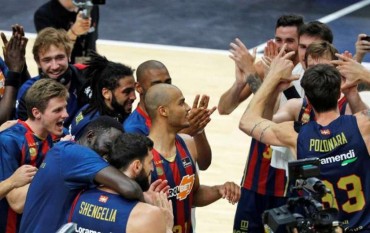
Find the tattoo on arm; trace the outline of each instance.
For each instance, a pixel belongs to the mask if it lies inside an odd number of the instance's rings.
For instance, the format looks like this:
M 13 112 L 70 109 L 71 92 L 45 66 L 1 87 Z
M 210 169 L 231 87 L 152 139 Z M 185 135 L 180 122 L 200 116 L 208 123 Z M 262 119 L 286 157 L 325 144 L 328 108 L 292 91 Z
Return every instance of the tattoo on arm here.
M 252 136 L 254 130 L 256 130 L 254 129 L 262 123 L 262 122 L 267 121 L 266 119 L 261 121 L 260 122 L 255 124 L 252 129 L 250 133 L 250 134 L 253 138 L 253 134 Z
M 246 82 L 250 87 L 251 91 L 254 93 L 256 93 L 260 86 L 261 86 L 262 82 L 262 81 L 258 76 L 256 73 L 255 74 L 251 74 L 247 76 Z
M 264 132 L 272 125 L 270 125 L 266 126 L 261 132 L 261 134 L 259 140 L 261 143 L 264 135 Z

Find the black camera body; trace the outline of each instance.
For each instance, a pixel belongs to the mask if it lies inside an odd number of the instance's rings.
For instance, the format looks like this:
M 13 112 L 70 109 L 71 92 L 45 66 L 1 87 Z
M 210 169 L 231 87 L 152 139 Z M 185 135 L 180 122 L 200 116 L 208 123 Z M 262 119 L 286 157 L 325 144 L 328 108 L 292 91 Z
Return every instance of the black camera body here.
M 330 233 L 335 232 L 335 228 L 339 226 L 338 217 L 338 210 L 334 208 L 323 209 L 323 206 L 320 201 L 321 198 L 331 192 L 320 180 L 314 177 L 320 175 L 320 160 L 317 158 L 309 158 L 311 159 L 306 159 L 289 162 L 288 166 L 289 180 L 296 184 L 291 186 L 291 190 L 304 190 L 308 195 L 289 198 L 287 204 L 274 209 L 266 210 L 263 214 L 263 222 L 271 228 L 274 232 L 280 229 L 285 228 L 287 232 L 291 232 L 295 229 L 297 229 L 299 233 Z
M 83 13 L 83 18 L 87 19 L 88 18 L 90 17 L 91 13 L 91 11 L 94 5 L 100 5 L 105 4 L 105 0 L 72 0 L 73 4 L 77 7 L 80 8 Z

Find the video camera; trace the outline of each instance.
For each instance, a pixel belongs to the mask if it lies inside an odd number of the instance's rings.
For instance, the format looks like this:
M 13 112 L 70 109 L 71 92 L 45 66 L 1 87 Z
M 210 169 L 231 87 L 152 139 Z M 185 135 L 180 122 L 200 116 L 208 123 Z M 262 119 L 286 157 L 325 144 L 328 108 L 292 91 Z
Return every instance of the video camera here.
M 105 0 L 74 0 L 72 1 L 75 6 L 81 9 L 82 9 L 83 14 L 83 18 L 86 19 L 90 17 L 91 13 L 91 11 L 94 5 L 100 5 L 105 4 Z
M 321 198 L 328 194 L 332 194 L 318 178 L 314 177 L 320 175 L 320 160 L 317 158 L 310 158 L 301 160 L 293 161 L 288 163 L 288 168 L 289 180 L 295 184 L 291 186 L 291 191 L 298 190 L 296 191 L 304 190 L 308 195 L 289 198 L 287 204 L 274 209 L 266 210 L 263 214 L 263 222 L 274 232 L 284 227 L 290 233 L 295 229 L 300 233 L 330 233 L 335 232 L 335 228 L 339 225 L 337 209 L 333 208 L 323 209 L 323 205 L 321 203 Z

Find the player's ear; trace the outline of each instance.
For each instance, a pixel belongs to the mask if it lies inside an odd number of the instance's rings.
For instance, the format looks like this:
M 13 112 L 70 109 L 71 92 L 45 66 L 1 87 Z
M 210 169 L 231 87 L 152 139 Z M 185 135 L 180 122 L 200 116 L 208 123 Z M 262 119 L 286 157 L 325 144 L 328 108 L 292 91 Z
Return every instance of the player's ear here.
M 168 109 L 164 106 L 159 106 L 158 109 L 158 113 L 159 115 L 167 117 L 168 115 Z
M 95 134 L 93 130 L 89 130 L 86 134 L 86 139 L 89 144 L 91 144 L 93 140 L 93 139 L 95 136 Z
M 111 101 L 112 97 L 112 91 L 106 88 L 103 88 L 101 93 L 105 100 Z
M 141 172 L 142 168 L 142 164 L 140 160 L 137 159 L 133 161 L 132 164 L 132 168 L 135 174 L 135 176 L 139 174 Z
M 138 82 L 135 83 L 135 88 L 136 90 L 139 94 L 143 94 L 144 92 L 142 87 L 140 83 Z
M 32 111 L 32 115 L 33 115 L 35 119 L 40 120 L 41 118 L 42 113 L 38 108 L 34 107 L 33 107 L 31 111 Z

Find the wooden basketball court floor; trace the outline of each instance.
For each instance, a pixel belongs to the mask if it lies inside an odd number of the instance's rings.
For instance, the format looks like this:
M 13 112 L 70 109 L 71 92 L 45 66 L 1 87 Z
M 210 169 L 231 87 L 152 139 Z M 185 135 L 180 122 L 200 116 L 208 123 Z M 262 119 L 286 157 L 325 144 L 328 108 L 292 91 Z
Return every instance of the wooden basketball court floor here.
M 110 60 L 123 63 L 136 69 L 139 64 L 147 60 L 152 59 L 158 60 L 164 63 L 167 67 L 173 80 L 173 84 L 179 87 L 182 91 L 186 99 L 187 103 L 191 105 L 196 94 L 206 94 L 210 96 L 210 106 L 216 106 L 222 93 L 228 89 L 232 84 L 234 80 L 234 62 L 228 57 L 228 53 L 222 51 L 202 49 L 192 49 L 176 47 L 105 41 L 98 40 L 97 51 L 106 57 Z M 201 184 L 211 185 L 222 184 L 227 181 L 233 181 L 239 185 L 250 145 L 250 138 L 238 129 L 238 124 L 241 116 L 247 105 L 247 101 L 236 109 L 231 115 L 225 116 L 220 116 L 216 110 L 212 116 L 212 120 L 206 128 L 207 136 L 212 149 L 213 155 L 212 164 L 208 170 L 200 173 L 200 180 Z M 231 232 L 236 205 L 230 205 L 227 200 L 222 199 L 208 206 L 196 209 L 196 231 L 202 233 L 212 232 L 217 233 Z M 26 57 L 31 76 L 37 75 L 37 67 L 33 59 L 32 50 L 35 34 L 25 34 L 30 39 L 27 46 Z M 9 37 L 10 32 L 7 33 Z

